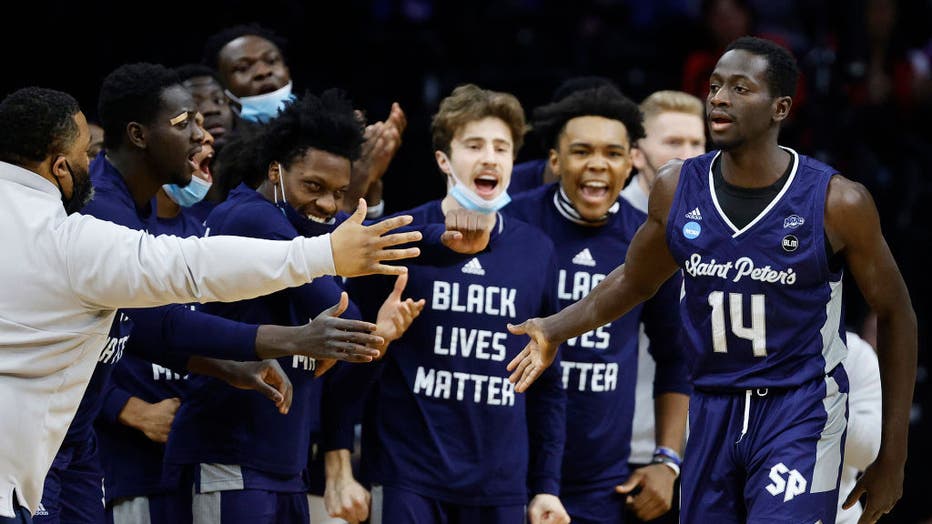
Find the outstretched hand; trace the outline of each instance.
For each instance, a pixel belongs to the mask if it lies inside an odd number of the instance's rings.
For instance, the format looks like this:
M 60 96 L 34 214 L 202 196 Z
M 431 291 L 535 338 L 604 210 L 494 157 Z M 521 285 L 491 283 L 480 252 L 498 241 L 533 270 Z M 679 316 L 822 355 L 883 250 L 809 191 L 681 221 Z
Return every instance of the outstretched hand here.
M 364 199 L 359 199 L 359 205 L 354 213 L 331 233 L 331 246 L 333 254 L 334 266 L 338 275 L 349 277 L 371 274 L 384 274 L 397 275 L 406 272 L 406 267 L 387 265 L 381 262 L 406 259 L 418 256 L 420 252 L 418 248 L 392 249 L 391 247 L 421 241 L 421 232 L 413 231 L 403 233 L 387 234 L 391 231 L 411 223 L 413 219 L 410 215 L 399 216 L 368 226 L 362 224 L 366 216 L 367 206 Z
M 294 336 L 294 354 L 306 355 L 325 362 L 329 359 L 353 362 L 369 362 L 380 355 L 378 348 L 385 344 L 384 338 L 371 333 L 376 329 L 376 325 L 359 320 L 338 318 L 348 308 L 348 296 L 346 292 L 342 292 L 338 303 L 323 311 L 309 323 L 302 326 Z
M 543 331 L 540 318 L 532 318 L 519 325 L 508 324 L 507 328 L 513 335 L 530 335 L 530 340 L 523 350 L 507 365 L 507 369 L 511 374 L 508 380 L 515 385 L 515 390 L 519 392 L 525 392 L 536 379 L 540 376 L 542 372 L 554 362 L 559 345 L 548 340 Z
M 388 344 L 400 338 L 423 309 L 426 303 L 424 299 L 415 301 L 410 298 L 402 300 L 402 294 L 406 286 L 408 277 L 406 273 L 397 277 L 393 290 L 378 311 L 375 334 L 381 336 L 384 340 L 384 345 L 380 348 L 383 354 Z
M 486 214 L 459 208 L 455 208 L 446 212 L 445 219 L 445 231 L 440 238 L 442 244 L 454 252 L 465 254 L 474 254 L 483 251 L 488 245 L 496 217 L 494 213 Z
M 904 469 L 902 465 L 885 460 L 881 456 L 867 468 L 846 499 L 842 507 L 849 510 L 862 496 L 866 494 L 866 503 L 858 524 L 873 524 L 892 509 L 902 495 L 902 489 L 904 478 Z

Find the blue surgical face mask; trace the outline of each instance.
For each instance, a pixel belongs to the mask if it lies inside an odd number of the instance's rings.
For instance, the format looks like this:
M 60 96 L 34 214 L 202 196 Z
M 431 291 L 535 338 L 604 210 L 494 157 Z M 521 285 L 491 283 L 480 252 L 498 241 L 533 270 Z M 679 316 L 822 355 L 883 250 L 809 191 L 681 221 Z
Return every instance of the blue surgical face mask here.
M 506 190 L 491 200 L 484 199 L 457 178 L 453 169 L 451 160 L 445 154 L 450 171 L 449 177 L 451 186 L 448 192 L 458 203 L 466 209 L 486 214 L 490 214 L 499 210 L 511 202 L 511 199 Z
M 239 116 L 245 120 L 260 123 L 265 123 L 278 116 L 279 111 L 283 109 L 287 103 L 295 99 L 295 97 L 292 93 L 292 83 L 290 80 L 286 85 L 275 91 L 259 95 L 243 97 L 239 98 L 235 96 L 228 90 L 225 91 L 226 95 L 241 106 Z
M 203 200 L 213 184 L 204 180 L 196 176 L 192 176 L 190 183 L 183 187 L 173 184 L 166 184 L 162 186 L 169 198 L 180 206 L 185 207 L 189 207 Z

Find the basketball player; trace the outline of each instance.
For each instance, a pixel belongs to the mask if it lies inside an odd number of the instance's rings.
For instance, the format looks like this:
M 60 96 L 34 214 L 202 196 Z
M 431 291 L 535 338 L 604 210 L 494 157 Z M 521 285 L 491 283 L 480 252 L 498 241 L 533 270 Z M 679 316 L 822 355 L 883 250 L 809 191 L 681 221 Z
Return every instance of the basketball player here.
M 719 151 L 663 167 L 652 190 L 648 219 L 633 240 L 626 262 L 583 300 L 547 319 L 534 319 L 513 328 L 513 332 L 531 334 L 532 342 L 508 365 L 518 390 L 524 390 L 552 361 L 559 343 L 614 319 L 653 294 L 678 267 L 685 273 L 681 310 L 686 342 L 693 355 L 692 374 L 695 390 L 690 402 L 690 435 L 683 465 L 681 522 L 716 522 L 834 522 L 846 424 L 847 378 L 842 364 L 846 352 L 841 297 L 842 270 L 847 266 L 878 318 L 884 413 L 881 451 L 845 501 L 847 507 L 866 494 L 862 523 L 874 522 L 893 507 L 902 492 L 909 414 L 916 368 L 917 336 L 916 319 L 906 286 L 880 231 L 876 207 L 863 187 L 842 177 L 832 168 L 777 144 L 780 124 L 789 114 L 798 73 L 792 54 L 770 41 L 745 37 L 731 43 L 711 74 L 707 110 L 710 134 Z
M 555 368 L 525 396 L 515 395 L 499 366 L 520 349 L 520 341 L 502 330 L 502 320 L 524 316 L 525 312 L 556 310 L 554 244 L 536 228 L 496 213 L 508 200 L 507 192 L 514 158 L 525 133 L 524 111 L 514 96 L 464 84 L 443 100 L 432 124 L 436 163 L 448 179 L 448 196 L 412 210 L 416 225 L 443 223 L 450 210 L 466 208 L 482 211 L 482 230 L 490 237 L 489 248 L 473 255 L 451 255 L 447 261 L 424 261 L 409 270 L 408 291 L 415 296 L 429 297 L 424 311 L 381 361 L 382 371 L 364 422 L 363 460 L 372 488 L 372 524 L 438 524 L 446 522 L 518 523 L 569 522 L 557 496 L 564 439 L 565 395 Z M 379 294 L 356 292 L 364 318 L 371 318 L 378 305 L 368 298 Z M 358 286 L 379 287 L 369 279 L 349 282 L 351 294 Z
M 678 343 L 679 321 L 677 310 L 680 281 L 678 276 L 670 280 L 659 295 L 614 321 L 566 342 L 562 352 L 562 377 L 567 396 L 567 438 L 562 470 L 561 499 L 574 523 L 624 523 L 626 503 L 642 518 L 650 521 L 670 509 L 685 429 L 689 390 L 683 353 Z M 549 164 L 560 181 L 519 195 L 503 212 L 540 227 L 555 243 L 558 259 L 558 280 L 553 284 L 562 308 L 587 295 L 624 257 L 632 237 L 647 216 L 618 196 L 632 168 L 632 144 L 643 138 L 642 118 L 638 106 L 610 86 L 580 90 L 535 111 L 534 129 L 551 144 Z M 659 363 L 657 375 L 649 377 L 648 390 L 656 394 L 657 437 L 650 435 L 652 453 L 644 466 L 632 472 L 628 464 L 637 377 L 639 326 L 643 320 L 652 342 L 650 348 Z M 645 402 L 655 405 L 651 393 Z

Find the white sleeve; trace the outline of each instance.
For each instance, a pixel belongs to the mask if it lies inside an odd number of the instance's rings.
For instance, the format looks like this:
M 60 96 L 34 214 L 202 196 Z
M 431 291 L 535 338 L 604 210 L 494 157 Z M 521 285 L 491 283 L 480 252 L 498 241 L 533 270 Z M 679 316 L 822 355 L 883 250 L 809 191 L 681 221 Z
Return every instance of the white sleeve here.
M 875 460 L 879 450 L 881 437 L 882 404 L 881 385 L 878 359 L 874 350 L 869 344 L 854 333 L 847 332 L 848 357 L 844 364 L 849 380 L 849 416 L 845 450 L 845 465 L 854 467 L 862 471 Z
M 299 237 L 291 241 L 278 241 L 229 236 L 179 238 L 172 236 L 155 236 L 88 216 L 73 215 L 60 224 L 56 236 L 69 280 L 76 295 L 88 305 L 104 309 L 154 306 L 175 303 L 221 301 L 226 302 L 242 300 L 264 295 L 286 288 L 304 284 L 319 276 L 335 273 L 329 234 L 311 238 Z

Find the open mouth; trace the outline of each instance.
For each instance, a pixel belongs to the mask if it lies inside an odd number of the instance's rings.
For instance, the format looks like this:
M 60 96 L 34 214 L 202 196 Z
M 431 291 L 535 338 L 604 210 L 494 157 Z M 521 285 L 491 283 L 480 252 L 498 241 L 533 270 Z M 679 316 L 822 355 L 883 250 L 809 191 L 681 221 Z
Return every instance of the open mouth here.
M 194 167 L 194 171 L 200 173 L 202 178 L 209 182 L 212 182 L 211 163 L 214 156 L 214 151 L 212 147 L 208 145 L 205 145 L 191 155 L 189 157 L 189 163 Z
M 609 196 L 610 187 L 608 183 L 601 181 L 586 181 L 579 185 L 579 192 L 584 201 L 591 203 L 603 203 Z
M 714 132 L 719 132 L 723 131 L 728 128 L 734 123 L 734 119 L 726 115 L 720 114 L 712 114 L 709 118 L 710 130 Z
M 499 179 L 497 176 L 489 175 L 481 175 L 474 180 L 474 184 L 476 188 L 476 193 L 481 196 L 490 198 L 494 196 L 496 189 L 499 184 Z

